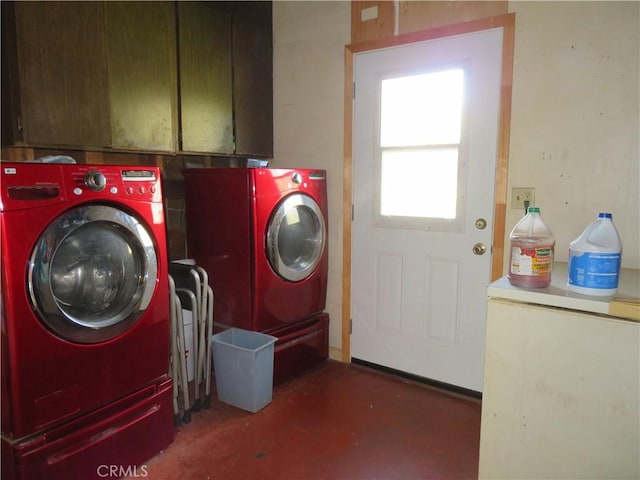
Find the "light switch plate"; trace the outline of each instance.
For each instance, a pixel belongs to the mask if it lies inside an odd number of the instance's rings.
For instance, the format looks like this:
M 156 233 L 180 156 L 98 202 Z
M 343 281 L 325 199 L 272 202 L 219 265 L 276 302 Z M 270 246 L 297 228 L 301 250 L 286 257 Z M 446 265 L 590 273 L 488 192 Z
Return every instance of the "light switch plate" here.
M 535 187 L 512 187 L 512 195 L 511 208 L 525 210 L 525 201 L 529 202 L 528 206 L 535 206 Z
M 361 22 L 363 22 L 375 19 L 378 17 L 378 8 L 377 6 L 373 6 L 371 7 L 362 9 L 361 12 Z

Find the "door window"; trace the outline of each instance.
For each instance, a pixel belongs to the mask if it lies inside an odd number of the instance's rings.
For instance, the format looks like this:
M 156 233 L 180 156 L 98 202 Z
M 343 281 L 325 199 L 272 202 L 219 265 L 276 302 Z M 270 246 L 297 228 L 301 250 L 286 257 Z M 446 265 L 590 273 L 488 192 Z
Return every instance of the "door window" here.
M 48 227 L 40 238 L 32 254 L 28 274 L 28 283 L 32 304 L 47 327 L 64 338 L 81 343 L 93 343 L 113 338 L 130 327 L 147 307 L 155 289 L 157 265 L 154 245 L 145 227 L 133 217 L 115 208 L 96 205 L 74 209 L 58 218 Z
M 423 228 L 449 230 L 456 227 L 463 200 L 459 194 L 461 181 L 464 173 L 460 160 L 461 156 L 462 121 L 464 82 L 464 68 L 455 67 L 422 73 L 397 74 L 380 80 L 379 138 L 377 165 L 378 179 L 376 192 L 378 199 L 377 224 L 389 226 L 419 226 Z
M 268 259 L 273 270 L 284 279 L 294 282 L 304 280 L 314 271 L 321 258 L 324 249 L 326 238 L 326 227 L 321 209 L 311 197 L 301 194 L 294 194 L 284 199 L 277 207 L 268 227 L 266 243 Z

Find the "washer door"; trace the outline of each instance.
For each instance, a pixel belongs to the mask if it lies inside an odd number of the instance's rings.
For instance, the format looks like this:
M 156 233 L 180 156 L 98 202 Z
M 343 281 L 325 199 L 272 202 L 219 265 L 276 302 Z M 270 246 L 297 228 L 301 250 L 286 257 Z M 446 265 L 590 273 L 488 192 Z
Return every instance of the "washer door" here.
M 145 227 L 134 217 L 119 209 L 103 205 L 87 205 L 72 209 L 55 219 L 47 228 L 37 242 L 30 258 L 27 275 L 28 289 L 32 304 L 43 323 L 55 334 L 65 339 L 79 343 L 97 343 L 113 338 L 130 328 L 149 305 L 155 289 L 157 278 L 157 258 L 152 238 Z
M 323 214 L 317 203 L 310 196 L 303 194 L 294 194 L 285 198 L 277 205 L 267 228 L 266 241 L 266 248 L 268 260 L 272 268 L 279 276 L 288 281 L 297 282 L 304 280 L 314 271 L 320 260 L 324 250 L 326 241 L 326 229 Z

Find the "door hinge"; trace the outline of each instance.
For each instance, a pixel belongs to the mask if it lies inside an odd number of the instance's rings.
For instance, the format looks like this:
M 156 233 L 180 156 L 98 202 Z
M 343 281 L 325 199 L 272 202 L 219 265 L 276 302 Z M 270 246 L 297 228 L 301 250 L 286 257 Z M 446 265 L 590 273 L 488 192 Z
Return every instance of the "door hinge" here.
M 354 206 L 352 203 L 351 210 L 351 221 L 354 221 Z
M 355 100 L 356 96 L 356 85 L 354 81 L 353 83 L 352 96 L 353 100 Z
M 351 318 L 350 317 L 349 324 L 349 334 L 353 334 L 352 333 L 353 322 Z

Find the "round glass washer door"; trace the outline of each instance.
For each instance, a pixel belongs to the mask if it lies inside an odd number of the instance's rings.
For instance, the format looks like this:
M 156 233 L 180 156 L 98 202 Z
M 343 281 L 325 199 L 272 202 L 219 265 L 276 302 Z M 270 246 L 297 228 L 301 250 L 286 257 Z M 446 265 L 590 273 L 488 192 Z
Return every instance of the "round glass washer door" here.
M 266 250 L 268 260 L 273 270 L 282 278 L 291 282 L 299 282 L 311 275 L 320 261 L 326 244 L 326 228 L 323 214 L 318 204 L 310 196 L 302 194 L 292 194 L 282 200 L 276 207 L 269 223 L 266 236 Z
M 145 226 L 134 217 L 119 209 L 105 205 L 85 205 L 68 211 L 55 219 L 46 229 L 37 242 L 29 261 L 27 276 L 28 290 L 32 304 L 41 321 L 55 334 L 67 340 L 78 343 L 97 343 L 116 337 L 134 325 L 149 304 L 155 290 L 157 275 L 157 257 L 153 241 Z

